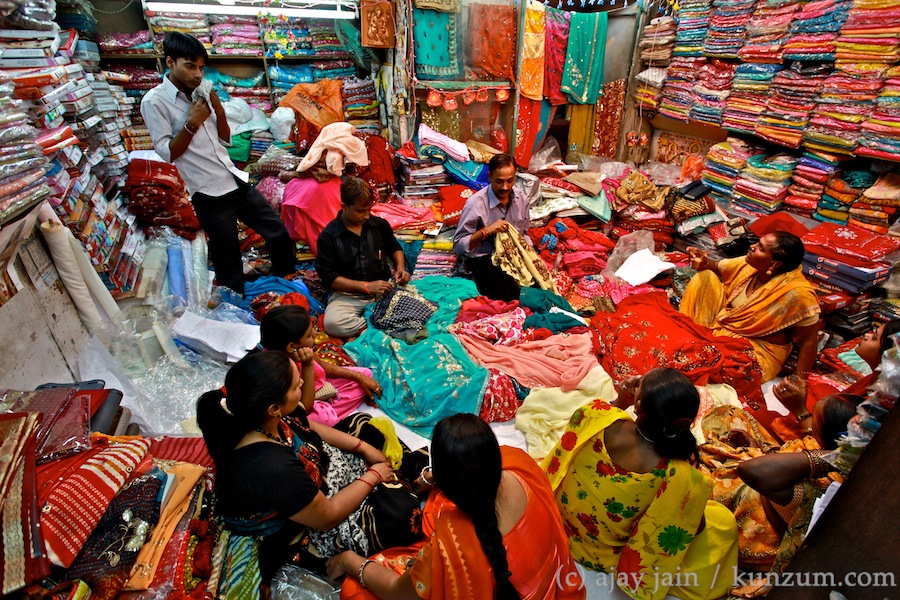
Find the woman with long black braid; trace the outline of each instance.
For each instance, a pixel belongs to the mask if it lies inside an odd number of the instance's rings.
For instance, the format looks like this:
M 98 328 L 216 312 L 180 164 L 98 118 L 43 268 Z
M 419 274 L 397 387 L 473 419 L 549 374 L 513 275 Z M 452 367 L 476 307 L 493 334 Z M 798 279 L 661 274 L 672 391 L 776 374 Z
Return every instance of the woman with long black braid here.
M 434 489 L 426 505 L 422 526 L 429 539 L 423 546 L 386 551 L 368 560 L 350 551 L 337 555 L 328 564 L 329 576 L 335 580 L 346 575 L 342 589 L 342 598 L 372 598 L 393 599 L 508 598 L 575 599 L 584 597 L 581 579 L 570 553 L 558 510 L 546 477 L 532 458 L 519 449 L 499 446 L 490 427 L 475 415 L 459 414 L 444 419 L 435 426 L 432 442 Z

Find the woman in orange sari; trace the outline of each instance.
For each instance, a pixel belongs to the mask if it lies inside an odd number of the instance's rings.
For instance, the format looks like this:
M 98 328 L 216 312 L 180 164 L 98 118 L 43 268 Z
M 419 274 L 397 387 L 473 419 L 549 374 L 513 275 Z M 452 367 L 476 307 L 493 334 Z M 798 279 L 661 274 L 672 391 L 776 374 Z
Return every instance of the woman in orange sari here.
M 804 379 L 814 366 L 816 358 L 816 342 L 819 325 L 819 305 L 814 289 L 802 274 L 801 263 L 804 253 L 803 242 L 797 237 L 787 232 L 775 232 L 764 236 L 752 246 L 745 257 L 718 261 L 710 260 L 705 250 L 692 247 L 687 248 L 697 272 L 686 288 L 680 310 L 698 324 L 711 328 L 714 335 L 745 338 L 752 344 L 763 373 L 763 381 L 769 381 L 778 375 L 796 340 L 799 348 L 797 372 Z
M 350 551 L 337 555 L 328 564 L 328 574 L 334 580 L 346 575 L 341 598 L 430 599 L 473 598 L 584 599 L 582 582 L 570 552 L 560 515 L 546 477 L 534 460 L 518 448 L 499 447 L 491 428 L 474 414 L 458 414 L 441 420 L 435 428 L 432 443 L 433 476 L 436 488 L 429 498 L 422 524 L 429 539 L 420 549 L 413 547 L 389 551 L 368 560 Z

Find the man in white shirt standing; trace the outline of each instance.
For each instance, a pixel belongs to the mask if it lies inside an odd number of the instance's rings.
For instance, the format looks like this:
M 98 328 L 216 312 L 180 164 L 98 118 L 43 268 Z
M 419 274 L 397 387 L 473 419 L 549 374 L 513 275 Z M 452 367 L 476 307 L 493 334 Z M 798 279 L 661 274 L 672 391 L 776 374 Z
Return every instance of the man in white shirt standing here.
M 294 272 L 296 262 L 291 239 L 282 221 L 261 195 L 247 183 L 248 175 L 235 167 L 224 146 L 231 146 L 231 135 L 222 104 L 215 92 L 209 92 L 209 102 L 202 98 L 195 99 L 191 96 L 201 83 L 208 54 L 202 44 L 192 36 L 177 32 L 166 33 L 163 48 L 168 71 L 160 85 L 150 90 L 142 100 L 141 112 L 152 138 L 156 152 L 165 160 L 175 164 L 189 191 L 198 220 L 209 238 L 209 254 L 215 270 L 218 284 L 243 294 L 245 281 L 238 237 L 237 219 L 241 220 L 265 239 L 274 275 L 283 276 Z

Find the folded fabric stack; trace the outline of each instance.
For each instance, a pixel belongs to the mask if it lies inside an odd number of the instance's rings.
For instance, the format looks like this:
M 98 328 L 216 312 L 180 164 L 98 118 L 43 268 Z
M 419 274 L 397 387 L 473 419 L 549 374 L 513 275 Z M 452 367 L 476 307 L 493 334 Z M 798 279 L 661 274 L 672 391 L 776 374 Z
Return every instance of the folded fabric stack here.
M 684 0 L 679 5 L 675 42 L 673 57 L 699 57 L 703 55 L 703 49 L 710 20 L 710 0 Z
M 380 104 L 377 100 L 374 81 L 370 79 L 360 79 L 356 77 L 351 77 L 343 79 L 342 90 L 345 119 L 356 127 L 358 131 L 378 134 L 381 129 L 379 117 L 379 108 Z
M 851 13 L 844 24 L 839 37 L 836 42 L 836 63 L 876 63 L 890 65 L 900 60 L 900 0 L 854 0 Z
M 267 149 L 275 143 L 274 137 L 270 131 L 262 130 L 264 131 L 254 131 L 251 136 L 251 143 L 250 162 L 255 162 L 264 154 Z
M 128 176 L 124 190 L 129 199 L 129 210 L 137 216 L 142 225 L 147 227 L 158 226 L 168 226 L 177 234 L 192 240 L 200 227 L 185 186 L 175 166 L 168 163 L 138 159 L 132 159 L 128 166 Z
M 54 19 L 61 29 L 75 28 L 81 40 L 97 40 L 98 21 L 95 16 L 93 2 L 86 0 L 59 0 L 55 2 L 42 1 L 33 3 L 21 2 L 13 3 L 19 7 L 6 19 L 6 25 L 14 28 L 48 30 L 49 26 L 36 26 L 41 23 L 49 24 Z
M 663 86 L 666 80 L 667 70 L 665 67 L 650 67 L 637 75 L 638 88 L 635 95 L 636 105 L 640 108 L 652 110 L 656 110 L 659 104 Z
M 452 183 L 443 164 L 429 159 L 414 157 L 408 157 L 398 153 L 401 163 L 402 194 L 405 202 L 414 205 L 430 204 L 439 200 L 439 193 L 442 187 L 448 186 Z
M 804 5 L 795 15 L 790 28 L 791 36 L 784 45 L 784 57 L 788 59 L 801 60 L 833 60 L 836 48 L 835 43 L 842 26 L 848 15 L 851 4 L 850 0 L 815 0 Z
M 144 121 L 140 111 L 140 104 L 143 97 L 148 91 L 161 83 L 162 75 L 155 69 L 134 64 L 118 63 L 111 63 L 106 66 L 105 73 L 109 81 L 116 81 L 124 90 L 126 96 L 135 99 L 130 116 L 133 125 L 143 125 Z
M 645 27 L 639 45 L 641 49 L 641 60 L 652 65 L 668 65 L 674 47 L 676 30 L 675 19 L 671 16 L 663 16 L 652 19 Z
M 689 114 L 693 101 L 693 86 L 701 68 L 708 60 L 702 57 L 696 58 L 680 57 L 676 56 L 671 62 L 667 70 L 667 75 L 659 108 L 659 113 L 678 120 L 688 122 Z
M 226 21 L 214 24 L 210 26 L 212 36 L 213 50 L 214 54 L 262 56 L 264 49 L 257 20 L 253 17 L 228 16 Z
M 721 123 L 737 65 L 718 59 L 713 59 L 701 67 L 698 78 L 693 87 L 694 97 L 693 104 L 690 111 L 690 119 L 699 122 L 719 126 Z
M 765 109 L 771 82 L 777 73 L 783 69 L 782 65 L 745 63 L 737 66 L 731 88 L 731 92 L 726 101 L 726 105 L 722 119 L 722 127 L 730 130 L 747 133 L 753 133 L 759 116 Z
M 855 151 L 857 155 L 895 160 L 900 152 L 900 67 L 892 67 L 886 71 L 882 89 L 878 98 L 875 103 L 876 107 L 870 116 L 861 126 L 862 133 L 859 138 L 859 145 Z
M 790 25 L 795 13 L 799 10 L 799 3 L 791 1 L 783 2 L 776 0 L 760 0 L 746 28 L 745 44 L 741 47 L 738 53 L 740 59 L 745 62 L 780 64 L 783 60 L 783 46 L 787 39 Z
M 738 53 L 744 42 L 746 27 L 754 11 L 756 0 L 714 0 L 709 30 L 704 47 L 704 54 L 709 57 L 722 58 L 738 58 Z
M 357 70 L 352 61 L 347 58 L 342 60 L 331 60 L 315 61 L 311 63 L 314 81 L 318 81 L 324 79 L 343 79 L 356 76 Z
M 313 83 L 313 70 L 312 66 L 308 64 L 292 65 L 279 64 L 279 65 L 268 65 L 268 73 L 272 94 L 277 105 L 284 97 L 297 83 Z
M 790 69 L 779 72 L 773 79 L 769 96 L 766 103 L 766 110 L 761 113 L 755 130 L 756 135 L 771 142 L 797 149 L 801 143 L 803 130 L 809 122 L 810 116 L 830 71 L 830 65 L 814 65 L 808 68 L 803 63 L 795 62 Z
M 856 76 L 839 70 L 826 79 L 811 120 L 803 135 L 804 142 L 811 147 L 829 152 L 851 155 L 857 146 L 862 124 L 872 113 L 883 82 L 880 77 L 868 75 Z
M 888 233 L 888 227 L 897 220 L 900 208 L 900 176 L 896 173 L 889 173 L 880 177 L 874 185 L 867 188 L 851 207 L 848 225 L 859 228 L 883 234 Z
M 152 54 L 154 51 L 151 33 L 149 30 L 144 30 L 134 33 L 105 33 L 100 36 L 99 45 L 101 52 L 108 54 L 112 53 L 119 54 Z
M 47 142 L 35 141 L 35 130 L 28 122 L 26 113 L 21 103 L 12 99 L 12 86 L 6 84 L 0 91 L 0 118 L 3 124 L 0 130 L 0 189 L 0 220 L 5 221 L 15 215 L 39 203 L 50 195 L 51 191 L 47 183 L 46 174 L 49 168 L 45 156 L 51 153 L 48 149 L 56 144 L 63 136 L 62 131 L 71 136 L 73 132 L 68 127 L 60 128 L 60 133 Z M 20 89 L 27 85 L 16 83 L 16 87 Z
M 454 275 L 458 259 L 453 250 L 452 236 L 443 233 L 438 238 L 425 240 L 416 260 L 411 279 L 415 280 L 430 276 L 439 276 L 450 277 Z
M 875 178 L 869 171 L 846 171 L 839 177 L 832 177 L 827 183 L 823 194 L 816 208 L 816 212 L 813 216 L 816 220 L 840 224 L 846 224 L 849 218 L 851 205 L 859 199 L 863 191 L 875 183 Z
M 158 12 L 146 11 L 146 16 L 154 34 L 154 42 L 157 52 L 162 53 L 162 44 L 165 33 L 175 31 L 189 34 L 197 38 L 204 46 L 208 52 L 212 51 L 212 40 L 209 21 L 207 15 L 190 13 L 164 12 Z
M 759 154 L 748 158 L 746 166 L 735 183 L 732 203 L 756 215 L 770 214 L 778 210 L 787 194 L 794 170 L 798 163 L 798 157 L 785 154 L 780 154 L 770 157 L 764 154 Z
M 842 291 L 858 294 L 885 280 L 890 274 L 891 264 L 885 260 L 888 255 L 900 248 L 900 242 L 890 236 L 825 222 L 812 229 L 802 237 L 805 253 L 803 260 L 805 274 L 815 286 L 834 291 Z
M 784 201 L 785 210 L 811 217 L 823 195 L 827 181 L 838 172 L 839 163 L 836 158 L 825 153 L 807 150 L 801 157 L 793 175 L 788 194 Z
M 222 101 L 227 101 L 231 99 L 243 99 L 249 106 L 265 111 L 271 111 L 271 105 L 269 93 L 269 89 L 265 84 L 265 73 L 261 70 L 250 76 L 241 78 L 225 74 L 211 67 L 206 67 L 203 78 L 212 81 L 214 89 Z
M 328 20 L 314 20 L 310 22 L 309 30 L 312 46 L 316 56 L 340 58 L 344 58 L 349 57 L 349 52 L 345 50 L 337 35 L 332 21 Z
M 259 15 L 259 24 L 262 30 L 265 52 L 265 56 L 279 58 L 286 56 L 312 56 L 314 52 L 311 39 L 306 20 L 293 17 L 276 16 L 265 13 Z
M 726 205 L 730 204 L 732 198 L 735 181 L 746 164 L 747 159 L 751 156 L 750 150 L 743 141 L 732 139 L 715 145 L 709 150 L 701 177 L 703 183 L 712 188 L 711 196 L 714 200 Z

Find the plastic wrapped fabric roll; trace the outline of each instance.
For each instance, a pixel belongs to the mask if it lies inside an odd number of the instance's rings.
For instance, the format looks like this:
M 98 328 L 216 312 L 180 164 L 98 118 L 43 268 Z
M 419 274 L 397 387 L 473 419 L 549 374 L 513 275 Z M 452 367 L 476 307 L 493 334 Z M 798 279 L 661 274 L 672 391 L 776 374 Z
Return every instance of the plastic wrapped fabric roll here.
M 41 232 L 49 248 L 55 265 L 60 277 L 76 308 L 87 330 L 91 331 L 104 321 L 91 297 L 90 293 L 75 259 L 69 239 L 71 232 L 58 221 L 48 221 L 41 224 Z
M 163 294 L 164 285 L 168 263 L 168 257 L 166 247 L 156 243 L 152 243 L 149 247 L 142 263 L 142 272 L 141 279 L 136 294 L 137 297 L 146 299 L 151 302 Z
M 180 241 L 182 250 L 182 265 L 188 301 L 188 306 L 196 308 L 199 304 L 199 292 L 193 270 L 192 247 L 190 241 L 182 238 Z
M 202 230 L 191 243 L 192 248 L 193 268 L 194 276 L 198 287 L 200 304 L 205 305 L 209 300 L 211 289 L 211 284 L 210 273 L 208 265 L 208 256 L 207 243 Z
M 94 303 L 108 319 L 115 320 L 120 316 L 121 312 L 115 300 L 93 266 L 81 243 L 69 232 L 69 240 L 74 258 Z
M 183 260 L 181 243 L 177 241 L 173 241 L 167 246 L 168 262 L 168 278 L 170 294 L 180 299 L 183 305 L 187 304 L 188 299 L 183 270 Z
M 61 223 L 59 218 L 49 203 L 45 201 L 41 204 L 40 211 L 38 217 L 39 222 L 43 223 L 49 221 Z

